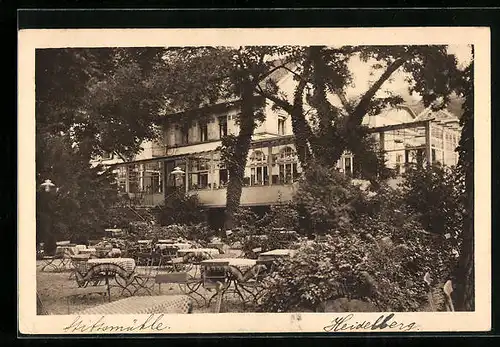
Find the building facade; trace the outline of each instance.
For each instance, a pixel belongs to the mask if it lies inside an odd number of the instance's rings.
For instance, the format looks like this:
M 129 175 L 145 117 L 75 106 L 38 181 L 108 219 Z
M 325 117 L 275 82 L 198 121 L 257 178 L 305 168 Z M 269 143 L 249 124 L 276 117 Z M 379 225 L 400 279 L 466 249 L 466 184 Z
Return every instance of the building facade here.
M 113 165 L 120 191 L 125 194 L 137 204 L 144 206 L 154 206 L 162 204 L 175 189 L 182 189 L 189 194 L 197 194 L 200 203 L 209 208 L 220 208 L 226 205 L 226 186 L 229 178 L 227 170 L 221 160 L 218 149 L 224 136 L 239 133 L 237 118 L 239 106 L 237 101 L 221 103 L 200 109 L 166 116 L 162 129 L 162 138 L 155 142 L 144 143 L 142 152 L 129 163 L 110 156 L 99 159 L 105 165 Z M 370 129 L 386 157 L 386 165 L 397 173 L 402 175 L 406 163 L 422 163 L 439 162 L 445 165 L 455 165 L 459 159 L 455 149 L 458 145 L 460 130 L 458 118 L 446 111 L 433 111 L 418 104 L 387 109 L 375 116 L 366 116 L 362 123 Z M 255 128 L 245 170 L 241 206 L 261 206 L 291 199 L 296 188 L 296 183 L 302 172 L 295 150 L 290 116 L 271 109 L 267 104 L 264 108 L 266 118 Z M 357 176 L 353 154 L 346 152 L 336 164 L 340 171 L 350 175 Z M 174 168 L 181 168 L 183 175 L 173 175 Z M 281 76 L 285 83 L 290 76 Z

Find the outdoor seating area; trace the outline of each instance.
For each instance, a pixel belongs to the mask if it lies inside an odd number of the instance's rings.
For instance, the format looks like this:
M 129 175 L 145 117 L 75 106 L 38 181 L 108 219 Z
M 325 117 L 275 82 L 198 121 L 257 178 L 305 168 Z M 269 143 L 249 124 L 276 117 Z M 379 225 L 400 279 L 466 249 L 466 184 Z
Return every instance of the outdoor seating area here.
M 275 259 L 293 257 L 294 249 L 276 249 L 261 253 L 255 249 L 247 254 L 240 249 L 234 248 L 216 238 L 208 242 L 172 238 L 170 239 L 145 239 L 123 242 L 124 248 L 116 248 L 117 242 L 111 243 L 105 239 L 92 241 L 93 247 L 67 242 L 58 242 L 54 256 L 43 256 L 37 261 L 38 305 L 43 305 L 45 314 L 153 313 L 229 312 L 251 312 L 257 304 L 259 298 L 266 288 L 266 277 L 272 269 L 272 264 Z M 50 298 L 55 303 L 66 303 L 66 307 L 60 307 L 55 310 L 47 309 L 47 292 L 43 287 L 64 281 L 58 296 Z M 297 242 L 290 242 L 289 247 L 297 248 Z M 265 243 L 265 238 L 259 238 Z

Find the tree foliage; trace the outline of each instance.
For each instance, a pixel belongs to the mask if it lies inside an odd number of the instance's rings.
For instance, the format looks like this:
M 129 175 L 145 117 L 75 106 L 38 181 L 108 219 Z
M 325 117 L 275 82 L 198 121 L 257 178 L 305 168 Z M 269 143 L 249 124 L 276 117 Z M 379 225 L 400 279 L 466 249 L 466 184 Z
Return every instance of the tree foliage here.
M 411 165 L 406 168 L 402 185 L 402 192 L 404 199 L 404 203 L 420 216 L 420 220 L 425 229 L 430 232 L 443 235 L 448 234 L 452 239 L 457 240 L 462 233 L 463 219 L 463 197 L 465 193 L 465 188 L 456 169 L 435 165 L 423 168 Z
M 205 213 L 196 195 L 188 195 L 180 191 L 176 191 L 169 195 L 164 204 L 160 206 L 159 220 L 161 225 L 166 226 L 174 224 L 187 225 L 195 225 L 205 221 L 206 218 Z
M 63 239 L 74 239 L 84 235 L 90 237 L 92 233 L 101 231 L 102 223 L 107 217 L 107 208 L 117 201 L 117 192 L 113 175 L 103 170 L 101 166 L 91 167 L 86 157 L 72 147 L 72 141 L 67 137 L 51 135 L 46 135 L 42 140 L 37 135 L 36 158 L 36 181 L 39 186 L 45 179 L 51 179 L 56 186 L 57 191 L 47 193 L 41 189 L 37 193 L 37 241 L 45 243 L 49 250 L 55 247 L 55 241 Z
M 316 160 L 328 166 L 334 165 L 344 151 L 349 150 L 362 160 L 374 161 L 376 157 L 369 145 L 359 145 L 366 136 L 361 123 L 366 114 L 375 114 L 386 106 L 399 104 L 402 100 L 401 95 L 380 95 L 381 87 L 398 71 L 405 73 L 409 92 L 419 92 L 426 106 L 435 103 L 435 107 L 445 107 L 457 83 L 457 63 L 455 57 L 447 53 L 446 46 L 432 46 L 350 46 L 336 47 L 314 46 L 303 48 L 299 54 L 295 54 L 293 61 L 296 67 L 293 73 L 297 82 L 293 95 L 288 98 L 280 96 L 275 90 L 261 86 L 257 92 L 274 102 L 275 106 L 282 109 L 291 115 L 294 134 L 301 164 L 306 167 L 308 160 Z M 349 69 L 349 62 L 353 56 L 367 62 L 373 62 L 372 67 L 378 74 L 378 79 L 356 100 L 347 100 L 346 93 L 352 82 L 354 72 Z M 305 111 L 304 97 L 311 108 L 309 113 Z M 329 95 L 335 95 L 338 102 L 333 102 Z
M 357 187 L 351 184 L 350 178 L 331 167 L 326 167 L 319 164 L 309 165 L 308 169 L 298 183 L 298 188 L 293 200 L 298 210 L 302 220 L 302 228 L 304 232 L 309 233 L 324 234 L 332 230 L 349 228 L 351 226 L 356 214 L 355 208 L 357 201 L 362 198 L 364 193 Z

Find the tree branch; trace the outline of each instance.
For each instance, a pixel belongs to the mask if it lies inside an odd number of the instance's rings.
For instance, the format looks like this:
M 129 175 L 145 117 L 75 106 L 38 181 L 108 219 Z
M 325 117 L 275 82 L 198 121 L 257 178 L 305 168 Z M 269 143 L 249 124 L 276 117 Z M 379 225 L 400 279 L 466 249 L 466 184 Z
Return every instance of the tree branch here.
M 125 162 L 129 161 L 123 156 L 123 155 L 116 151 L 113 151 L 113 153 L 117 155 L 119 158 Z
M 364 116 L 367 112 L 371 101 L 373 97 L 383 84 L 397 69 L 403 65 L 407 58 L 399 58 L 392 63 L 380 77 L 368 90 L 362 97 L 349 118 L 348 125 L 360 125 Z
M 290 113 L 292 109 L 292 105 L 287 101 L 276 96 L 262 89 L 262 88 L 258 83 L 256 92 L 260 95 L 270 100 L 276 104 L 276 105 L 284 110 L 288 113 Z

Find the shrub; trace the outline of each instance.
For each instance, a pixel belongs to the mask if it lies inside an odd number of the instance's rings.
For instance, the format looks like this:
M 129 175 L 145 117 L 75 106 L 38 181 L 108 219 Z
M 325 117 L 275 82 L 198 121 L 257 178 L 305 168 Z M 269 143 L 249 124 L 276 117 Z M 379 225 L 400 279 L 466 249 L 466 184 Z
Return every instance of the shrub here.
M 404 201 L 408 207 L 419 215 L 419 219 L 426 230 L 430 232 L 443 235 L 448 234 L 455 239 L 459 237 L 463 223 L 463 203 L 464 187 L 463 182 L 458 172 L 455 168 L 450 168 L 437 165 L 424 168 L 413 166 L 408 166 L 405 172 L 404 180 L 401 186 Z
M 205 222 L 206 218 L 204 211 L 196 195 L 189 195 L 182 192 L 176 191 L 165 199 L 165 204 L 159 207 L 159 220 L 161 225 L 179 224 L 190 225 L 198 224 L 202 222 Z
M 301 229 L 303 233 L 323 234 L 338 229 L 349 228 L 356 215 L 355 205 L 358 200 L 362 200 L 365 193 L 351 183 L 351 179 L 347 176 L 337 171 L 333 168 L 326 168 L 320 165 L 309 165 L 307 170 L 302 178 L 300 179 L 298 189 L 293 199 L 298 215 L 301 220 Z
M 268 290 L 261 300 L 259 307 L 262 311 L 275 312 L 298 311 L 316 311 L 324 302 L 340 298 L 361 299 L 375 304 L 380 310 L 415 311 L 427 303 L 427 290 L 422 279 L 428 270 L 439 283 L 447 278 L 454 258 L 450 246 L 445 239 L 435 240 L 410 224 L 405 227 L 403 232 L 392 239 L 381 235 L 377 238 L 354 232 L 346 233 L 337 232 L 327 236 L 327 241 L 322 243 L 314 242 L 299 248 L 294 258 L 278 261 L 274 272 L 270 275 L 267 285 Z

